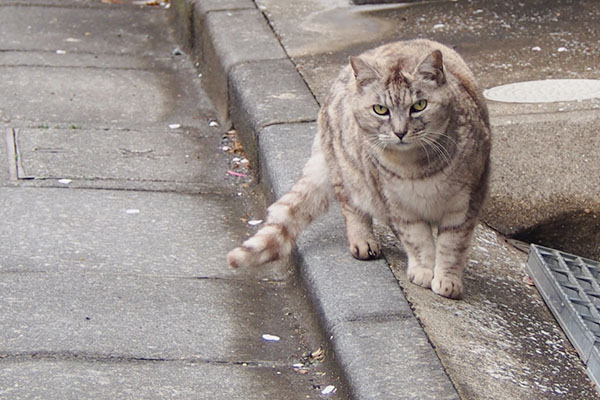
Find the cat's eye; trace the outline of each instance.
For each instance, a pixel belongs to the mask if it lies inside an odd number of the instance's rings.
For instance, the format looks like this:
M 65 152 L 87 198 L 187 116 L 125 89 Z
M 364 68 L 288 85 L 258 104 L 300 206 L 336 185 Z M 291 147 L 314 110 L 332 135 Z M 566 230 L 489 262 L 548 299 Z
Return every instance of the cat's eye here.
M 421 99 L 423 100 L 419 100 L 413 104 L 411 108 L 411 112 L 419 112 L 424 110 L 427 106 L 427 100 Z
M 387 107 L 380 105 L 374 105 L 373 107 L 373 111 L 378 115 L 382 116 L 387 115 L 389 114 L 389 110 Z

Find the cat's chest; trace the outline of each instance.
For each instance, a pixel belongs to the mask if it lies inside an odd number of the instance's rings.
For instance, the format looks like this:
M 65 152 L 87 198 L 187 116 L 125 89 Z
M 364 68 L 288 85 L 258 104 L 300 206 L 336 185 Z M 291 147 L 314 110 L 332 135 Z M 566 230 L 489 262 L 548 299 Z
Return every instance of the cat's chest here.
M 448 210 L 460 207 L 459 203 L 464 202 L 464 197 L 444 179 L 428 178 L 429 179 L 409 180 L 405 180 L 397 179 L 388 181 L 386 185 L 382 188 L 388 201 L 386 205 L 390 208 L 398 208 L 403 211 L 431 221 L 439 221 Z

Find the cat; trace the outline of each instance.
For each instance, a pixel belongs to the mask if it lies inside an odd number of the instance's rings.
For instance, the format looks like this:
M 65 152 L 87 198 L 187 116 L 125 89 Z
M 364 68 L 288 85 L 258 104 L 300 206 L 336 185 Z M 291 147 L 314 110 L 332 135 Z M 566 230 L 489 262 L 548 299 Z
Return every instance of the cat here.
M 418 39 L 390 43 L 350 58 L 335 81 L 318 115 L 318 133 L 313 143 L 311 156 L 303 169 L 302 177 L 290 191 L 269 207 L 265 224 L 256 234 L 227 255 L 228 263 L 233 267 L 257 266 L 278 259 L 291 253 L 297 237 L 308 224 L 327 210 L 332 196 L 341 204 L 350 252 L 355 258 L 363 260 L 381 257 L 381 248 L 373 232 L 373 218 L 388 225 L 401 242 L 408 258 L 407 276 L 411 282 L 448 298 L 460 298 L 463 294 L 463 274 L 479 212 L 487 192 L 491 143 L 489 118 L 486 104 L 471 72 L 463 60 L 454 50 L 434 41 Z

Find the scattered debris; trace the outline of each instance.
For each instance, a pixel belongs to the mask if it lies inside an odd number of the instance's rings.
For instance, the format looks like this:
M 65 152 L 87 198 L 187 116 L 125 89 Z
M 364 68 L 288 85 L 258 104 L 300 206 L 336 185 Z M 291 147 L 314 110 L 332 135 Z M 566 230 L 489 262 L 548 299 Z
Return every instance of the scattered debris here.
M 247 174 L 233 171 L 231 170 L 227 170 L 226 173 L 232 176 L 241 177 L 247 177 Z
M 247 223 L 252 226 L 255 226 L 260 224 L 264 221 L 262 220 L 249 220 Z
M 313 351 L 310 355 L 309 360 L 313 362 L 320 362 L 324 361 L 325 357 L 325 351 L 321 345 L 317 350 Z
M 535 286 L 535 282 L 533 280 L 530 276 L 524 276 L 523 279 L 523 281 L 526 285 L 531 286 Z
M 133 4 L 139 5 L 152 6 L 160 6 L 165 5 L 169 2 L 164 1 L 152 0 L 142 0 L 138 1 L 134 1 Z
M 171 129 L 177 129 L 181 127 L 181 124 L 175 123 L 171 124 L 170 124 L 167 126 Z
M 62 55 L 66 54 L 66 51 L 64 50 L 58 49 L 60 50 L 56 50 L 56 54 Z
M 280 341 L 280 337 L 275 335 L 267 334 L 263 334 L 262 337 L 263 340 L 271 342 L 276 342 Z
M 236 131 L 232 129 L 222 136 L 221 145 L 222 151 L 229 153 L 232 157 L 230 160 L 230 165 L 226 173 L 232 176 L 242 177 L 246 178 L 250 176 L 251 165 L 245 153 Z
M 439 24 L 435 24 L 433 27 L 434 30 L 441 29 L 445 27 L 445 25 L 441 23 Z
M 541 47 L 537 46 L 535 46 L 530 49 L 533 51 L 540 51 L 542 50 Z
M 232 165 L 232 169 L 242 168 L 248 166 L 249 164 L 249 160 L 245 158 L 238 157 L 234 157 L 231 161 Z
M 183 54 L 182 50 L 178 47 L 175 47 L 172 52 L 172 55 L 175 56 L 179 56 L 183 55 Z
M 321 392 L 322 395 L 328 395 L 333 393 L 337 390 L 335 386 L 333 385 L 329 385 L 325 387 Z
M 126 214 L 130 215 L 139 214 L 140 212 L 140 210 L 138 209 L 128 209 L 124 212 L 126 212 Z
M 80 39 L 70 37 L 63 40 L 66 42 L 74 43 L 79 42 L 82 40 Z
M 209 120 L 209 126 L 212 127 L 218 127 L 220 126 L 218 122 L 219 121 L 217 121 L 213 119 Z
M 566 52 L 569 50 L 565 47 L 560 47 L 556 50 L 559 52 Z
M 73 181 L 70 179 L 65 178 L 63 179 L 59 179 L 58 182 L 59 183 L 66 185 L 70 184 Z

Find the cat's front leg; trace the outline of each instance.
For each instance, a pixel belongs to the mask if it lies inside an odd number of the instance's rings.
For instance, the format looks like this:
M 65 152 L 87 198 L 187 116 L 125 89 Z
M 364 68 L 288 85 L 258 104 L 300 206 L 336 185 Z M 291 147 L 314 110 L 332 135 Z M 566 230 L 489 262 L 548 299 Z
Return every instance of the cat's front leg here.
M 436 259 L 434 273 L 434 278 L 432 282 L 432 290 L 436 293 L 445 297 L 456 299 L 462 297 L 463 293 L 463 274 L 470 248 L 471 241 L 476 222 L 474 219 L 466 219 L 462 222 L 456 224 L 456 219 L 451 216 L 444 219 L 438 228 L 438 233 L 436 251 Z
M 342 203 L 342 213 L 345 220 L 348 243 L 351 254 L 358 259 L 363 260 L 379 258 L 381 254 L 380 246 L 373 233 L 372 218 L 357 210 L 347 203 Z
M 432 280 L 434 276 L 435 248 L 431 227 L 429 223 L 422 221 L 397 221 L 392 224 L 392 229 L 402 243 L 408 258 L 408 263 L 407 274 L 409 281 L 419 286 L 430 289 Z

